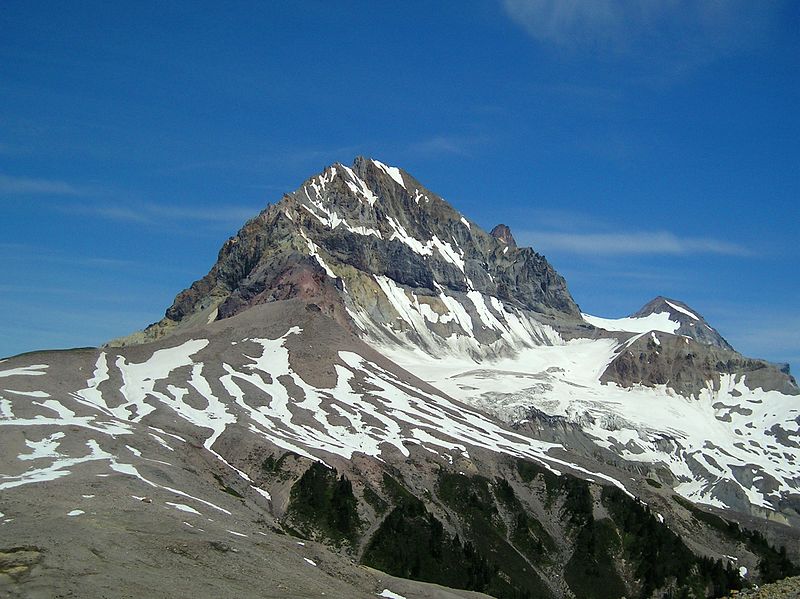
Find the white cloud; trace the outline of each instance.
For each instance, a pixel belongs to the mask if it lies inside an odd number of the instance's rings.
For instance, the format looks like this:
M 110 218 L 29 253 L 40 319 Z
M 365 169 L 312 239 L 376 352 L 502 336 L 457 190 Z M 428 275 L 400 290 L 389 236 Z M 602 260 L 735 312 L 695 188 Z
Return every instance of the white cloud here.
M 0 194 L 17 195 L 60 195 L 79 196 L 88 194 L 90 192 L 85 188 L 79 187 L 67 182 L 57 180 L 17 177 L 0 174 Z
M 751 250 L 737 244 L 712 238 L 700 237 L 682 237 L 666 231 L 653 231 L 606 233 L 559 232 L 539 231 L 522 231 L 514 234 L 522 245 L 529 245 L 541 252 L 559 251 L 576 254 L 595 255 L 670 255 L 715 254 L 741 256 L 752 255 Z
M 469 140 L 453 136 L 438 135 L 410 144 L 410 151 L 425 154 L 445 154 L 468 155 Z
M 763 2 L 740 0 L 503 0 L 503 6 L 508 16 L 523 28 L 537 42 L 562 49 L 599 51 L 603 54 L 623 55 L 658 67 L 659 74 L 651 74 L 657 78 L 675 77 L 710 63 L 721 56 L 769 39 L 770 32 L 781 17 L 784 1 Z
M 525 28 L 530 35 L 540 41 L 564 45 L 602 40 L 607 41 L 616 37 L 624 22 L 626 15 L 622 3 L 609 0 L 503 0 L 504 8 L 510 17 Z
M 193 222 L 216 223 L 224 225 L 241 225 L 247 220 L 257 215 L 261 208 L 235 205 L 221 205 L 213 208 L 180 204 L 142 203 L 121 202 L 115 201 L 104 204 L 78 204 L 59 207 L 64 211 L 74 214 L 82 214 L 112 220 L 132 223 L 153 224 L 168 222 Z

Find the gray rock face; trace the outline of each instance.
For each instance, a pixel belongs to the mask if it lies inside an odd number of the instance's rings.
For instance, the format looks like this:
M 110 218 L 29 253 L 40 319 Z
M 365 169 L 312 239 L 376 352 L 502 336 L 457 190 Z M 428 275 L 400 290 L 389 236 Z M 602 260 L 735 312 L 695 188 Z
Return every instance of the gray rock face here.
M 766 391 L 775 391 L 787 395 L 799 395 L 800 390 L 787 368 L 763 360 L 748 358 L 738 353 L 698 312 L 680 301 L 659 296 L 649 302 L 630 318 L 644 318 L 653 314 L 669 313 L 669 320 L 680 325 L 673 335 L 643 336 L 628 344 L 628 351 L 622 352 L 611 362 L 601 378 L 605 382 L 613 382 L 626 387 L 637 385 L 653 386 L 666 385 L 685 396 L 694 396 L 711 382 L 718 388 L 721 375 L 734 375 L 745 378 L 746 385 L 751 389 L 761 388 Z
M 670 313 L 670 320 L 681 323 L 675 334 L 690 337 L 699 343 L 731 351 L 735 350 L 715 329 L 711 327 L 699 313 L 680 301 L 658 296 L 649 302 L 637 312 L 630 317 L 635 318 L 640 318 L 659 313 Z
M 719 389 L 720 375 L 735 375 L 745 378 L 745 384 L 751 389 L 761 389 L 793 396 L 800 394 L 794 379 L 769 362 L 745 357 L 732 350 L 724 349 L 712 344 L 688 343 L 685 337 L 660 334 L 656 343 L 653 337 L 643 336 L 632 343 L 611 362 L 601 378 L 602 382 L 614 382 L 625 387 L 637 385 L 653 386 L 666 385 L 687 397 L 694 396 L 710 382 Z

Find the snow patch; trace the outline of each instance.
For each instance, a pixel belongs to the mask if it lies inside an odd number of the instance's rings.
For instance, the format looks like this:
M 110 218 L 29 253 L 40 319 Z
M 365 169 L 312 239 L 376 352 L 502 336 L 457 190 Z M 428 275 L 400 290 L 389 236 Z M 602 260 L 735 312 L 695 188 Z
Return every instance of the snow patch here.
M 165 504 L 174 508 L 180 511 L 191 513 L 198 515 L 203 515 L 199 511 L 185 504 L 169 502 L 165 502 Z
M 359 196 L 365 200 L 371 208 L 374 204 L 379 199 L 363 180 L 351 169 L 349 167 L 343 166 L 345 171 L 351 180 L 345 182 L 348 187 L 354 195 Z
M 656 331 L 674 334 L 680 328 L 681 324 L 670 319 L 670 313 L 665 312 L 651 314 L 645 317 L 629 317 L 617 319 L 610 319 L 593 316 L 582 313 L 583 320 L 594 326 L 609 331 L 639 333 L 647 333 L 651 331 Z
M 372 160 L 373 164 L 382 170 L 388 175 L 395 181 L 404 188 L 406 187 L 404 182 L 402 176 L 400 169 L 395 167 L 391 167 L 384 164 L 376 160 Z
M 301 235 L 308 245 L 310 255 L 314 257 L 330 278 L 334 279 L 338 278 L 332 270 L 323 260 L 319 253 L 319 248 L 306 234 L 304 230 L 300 229 Z
M 271 494 L 265 490 L 255 486 L 251 486 L 251 488 L 261 495 L 261 496 L 270 501 L 272 500 Z
M 665 300 L 665 303 L 675 310 L 684 314 L 697 321 L 701 320 L 697 315 L 686 309 L 667 300 Z
M 24 396 L 36 398 L 47 398 L 51 396 L 48 393 L 40 391 L 19 391 L 8 389 L 4 389 L 4 392 Z
M 0 370 L 0 378 L 15 376 L 42 376 L 46 374 L 46 372 L 42 372 L 49 367 L 49 365 L 43 364 L 26 366 L 5 370 Z
M 156 399 L 169 405 L 173 399 L 160 392 L 155 391 L 156 383 L 168 377 L 176 369 L 194 364 L 191 357 L 207 346 L 209 342 L 206 338 L 186 341 L 179 346 L 157 350 L 147 361 L 140 363 L 128 363 L 122 355 L 117 358 L 116 365 L 122 374 L 123 384 L 121 391 L 127 402 L 113 408 L 104 402 L 99 392 L 94 394 L 100 408 L 117 418 L 138 422 L 157 408 L 146 400 Z

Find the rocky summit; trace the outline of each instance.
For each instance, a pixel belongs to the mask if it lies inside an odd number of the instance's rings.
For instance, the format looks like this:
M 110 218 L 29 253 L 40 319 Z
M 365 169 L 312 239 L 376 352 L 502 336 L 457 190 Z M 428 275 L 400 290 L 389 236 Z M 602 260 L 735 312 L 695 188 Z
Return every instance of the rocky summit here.
M 535 249 L 519 247 L 505 224 L 487 233 L 403 170 L 366 157 L 350 165 L 333 164 L 257 215 L 224 243 L 209 273 L 178 294 L 162 320 L 102 348 L 37 352 L 0 360 L 0 582 L 12 597 L 84 596 L 401 597 L 714 597 L 800 573 L 800 402 L 796 382 L 784 368 L 738 354 L 698 311 L 677 300 L 658 297 L 627 318 L 609 319 L 582 313 L 556 270 Z
M 666 298 L 659 296 L 650 301 L 637 312 L 630 317 L 644 319 L 655 314 L 668 314 L 670 321 L 679 324 L 672 333 L 693 339 L 701 344 L 732 351 L 733 347 L 713 328 L 707 323 L 703 317 L 680 301 Z

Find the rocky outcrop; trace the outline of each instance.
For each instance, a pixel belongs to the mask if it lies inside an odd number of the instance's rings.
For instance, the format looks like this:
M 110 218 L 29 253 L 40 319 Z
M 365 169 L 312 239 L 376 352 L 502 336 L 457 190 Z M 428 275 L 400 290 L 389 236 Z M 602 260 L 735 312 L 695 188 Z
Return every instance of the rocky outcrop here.
M 491 236 L 499 240 L 511 248 L 516 248 L 517 245 L 509 227 L 504 224 L 499 224 L 494 227 L 490 233 Z
M 800 576 L 795 576 L 784 579 L 780 581 L 759 587 L 747 588 L 741 591 L 735 591 L 721 599 L 788 599 L 800 597 Z
M 641 336 L 626 346 L 611 362 L 601 377 L 601 382 L 613 382 L 625 387 L 666 385 L 685 397 L 695 396 L 711 383 L 715 389 L 719 389 L 721 375 L 732 375 L 743 380 L 748 389 L 762 389 L 766 391 L 775 391 L 787 395 L 796 395 L 800 394 L 794 378 L 789 376 L 774 365 L 762 360 L 747 358 L 734 351 L 694 342 L 684 337 L 661 333 Z

